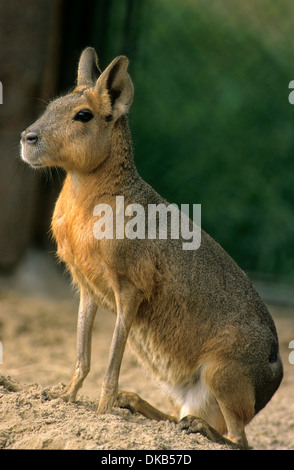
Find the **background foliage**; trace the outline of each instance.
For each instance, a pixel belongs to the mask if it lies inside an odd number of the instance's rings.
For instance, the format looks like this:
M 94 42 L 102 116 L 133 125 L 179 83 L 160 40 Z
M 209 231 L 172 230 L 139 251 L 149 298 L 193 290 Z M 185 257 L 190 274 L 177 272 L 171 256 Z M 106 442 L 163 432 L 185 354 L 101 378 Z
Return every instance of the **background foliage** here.
M 133 116 L 136 151 L 139 166 L 144 176 L 172 202 L 202 203 L 203 227 L 216 238 L 246 270 L 283 276 L 294 276 L 294 197 L 293 186 L 294 178 L 293 137 L 294 109 L 288 102 L 288 85 L 294 74 L 293 65 L 294 51 L 290 38 L 293 21 L 293 4 L 286 1 L 276 3 L 265 1 L 240 3 L 237 10 L 232 1 L 182 2 L 161 0 L 150 4 L 145 16 L 140 45 L 140 53 L 134 66 L 137 89 Z

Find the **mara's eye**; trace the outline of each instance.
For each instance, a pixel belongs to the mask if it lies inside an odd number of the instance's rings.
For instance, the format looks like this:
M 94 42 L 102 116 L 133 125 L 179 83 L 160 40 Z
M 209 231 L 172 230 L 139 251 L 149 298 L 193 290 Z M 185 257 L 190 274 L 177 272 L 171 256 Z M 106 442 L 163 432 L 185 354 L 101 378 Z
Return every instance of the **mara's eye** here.
M 74 117 L 73 120 L 78 121 L 85 123 L 88 122 L 94 117 L 91 111 L 87 109 L 82 109 L 84 110 L 80 110 Z

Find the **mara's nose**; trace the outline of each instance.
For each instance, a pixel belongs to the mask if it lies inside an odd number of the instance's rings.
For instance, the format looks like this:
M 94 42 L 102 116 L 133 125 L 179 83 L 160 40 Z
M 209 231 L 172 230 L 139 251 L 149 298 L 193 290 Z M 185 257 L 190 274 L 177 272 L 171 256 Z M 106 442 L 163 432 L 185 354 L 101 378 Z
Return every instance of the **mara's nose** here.
M 31 145 L 33 145 L 37 143 L 38 139 L 38 134 L 35 132 L 32 131 L 27 133 L 23 132 L 22 135 L 22 141 L 27 143 Z

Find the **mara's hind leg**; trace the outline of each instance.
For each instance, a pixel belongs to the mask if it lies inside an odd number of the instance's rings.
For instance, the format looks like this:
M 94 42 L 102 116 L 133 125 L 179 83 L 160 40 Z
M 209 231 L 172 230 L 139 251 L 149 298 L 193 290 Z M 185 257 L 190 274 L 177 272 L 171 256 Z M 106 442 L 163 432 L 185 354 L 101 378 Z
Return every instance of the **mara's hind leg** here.
M 224 437 L 211 426 L 203 419 L 195 416 L 187 416 L 179 422 L 178 418 L 174 416 L 166 414 L 151 405 L 135 393 L 130 392 L 120 391 L 118 394 L 117 399 L 115 404 L 119 407 L 129 409 L 132 413 L 137 412 L 150 419 L 158 421 L 167 420 L 175 423 L 179 423 L 179 430 L 187 430 L 188 433 L 197 433 L 201 434 L 214 442 L 228 445 L 234 448 L 239 448 L 237 445 Z
M 254 404 L 255 406 L 255 397 L 254 388 L 248 370 L 245 366 L 240 366 L 236 361 L 229 364 L 222 364 L 221 368 L 219 363 L 207 366 L 204 375 L 204 380 L 216 398 L 227 428 L 227 439 L 238 445 L 239 448 L 248 449 L 248 444 L 245 432 L 245 427 L 255 415 Z
M 132 413 L 137 412 L 141 414 L 147 418 L 158 421 L 166 420 L 177 423 L 178 421 L 176 417 L 171 415 L 166 414 L 162 412 L 148 403 L 147 401 L 143 400 L 140 396 L 133 392 L 119 391 L 115 404 L 119 407 L 129 409 Z

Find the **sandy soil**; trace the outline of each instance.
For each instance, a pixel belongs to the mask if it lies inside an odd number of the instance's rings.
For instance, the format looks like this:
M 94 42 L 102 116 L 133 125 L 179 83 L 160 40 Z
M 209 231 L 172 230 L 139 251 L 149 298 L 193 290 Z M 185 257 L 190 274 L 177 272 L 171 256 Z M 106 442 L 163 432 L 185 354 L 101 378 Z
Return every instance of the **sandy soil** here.
M 78 300 L 69 285 L 68 281 L 57 268 L 53 260 L 37 253 L 28 256 L 15 274 L 0 278 L 0 338 L 3 348 L 3 362 L 0 366 L 0 449 L 48 449 L 159 450 L 226 449 L 226 447 L 211 442 L 201 435 L 189 434 L 179 430 L 175 424 L 164 422 L 156 423 L 125 410 L 114 408 L 111 414 L 99 417 L 95 414 L 108 355 L 114 320 L 113 316 L 100 310 L 95 322 L 92 351 L 92 369 L 78 397 L 78 401 L 73 404 L 63 403 L 60 399 L 47 400 L 47 391 L 61 387 L 69 381 L 75 361 L 75 336 Z M 271 401 L 247 427 L 247 434 L 250 445 L 255 449 L 280 450 L 294 449 L 294 366 L 289 363 L 289 342 L 294 339 L 294 309 L 289 307 L 269 306 L 277 326 L 285 372 L 284 379 L 280 388 Z M 127 348 L 124 358 L 120 378 L 120 388 L 136 392 L 162 410 L 168 412 L 168 405 L 164 396 L 136 362 L 131 350 Z

